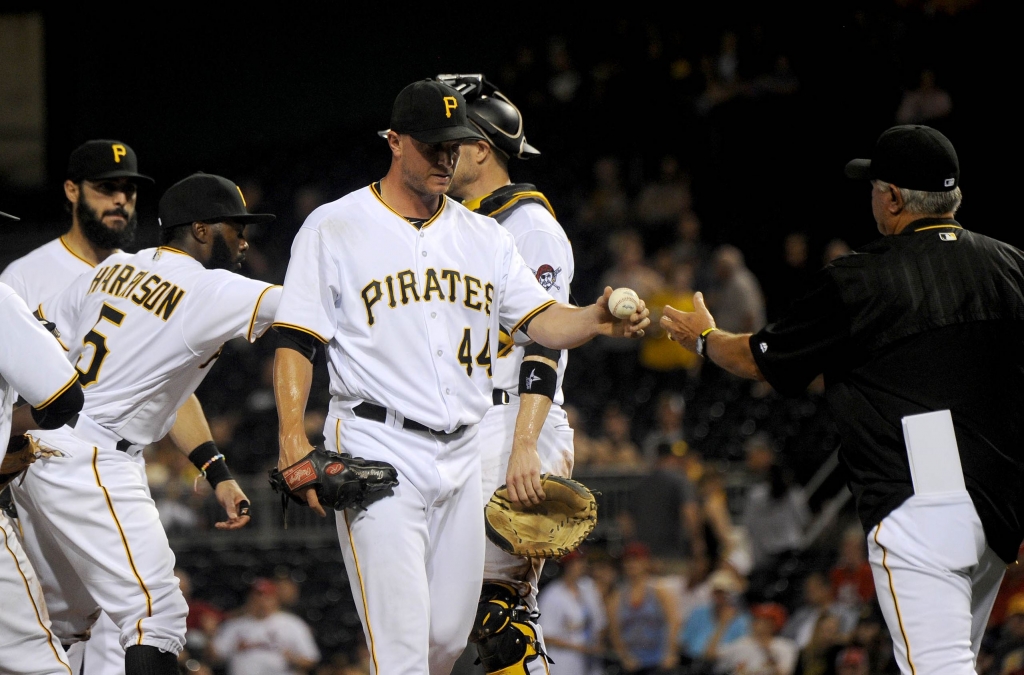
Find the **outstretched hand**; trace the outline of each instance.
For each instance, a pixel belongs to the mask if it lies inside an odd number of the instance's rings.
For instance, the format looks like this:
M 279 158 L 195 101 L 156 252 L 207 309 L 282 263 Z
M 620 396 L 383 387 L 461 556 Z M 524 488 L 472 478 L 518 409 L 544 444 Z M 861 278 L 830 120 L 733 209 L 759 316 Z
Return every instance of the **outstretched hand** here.
M 603 313 L 601 320 L 602 325 L 606 328 L 605 334 L 611 337 L 622 337 L 636 339 L 644 337 L 645 333 L 644 329 L 650 325 L 649 311 L 644 300 L 640 299 L 636 311 L 626 319 L 621 319 L 612 314 L 609 308 L 609 299 L 613 290 L 611 286 L 606 286 L 602 295 L 597 299 L 595 304 Z
M 697 339 L 703 331 L 716 325 L 714 319 L 705 304 L 703 295 L 700 291 L 694 294 L 694 311 L 688 312 L 676 309 L 669 305 L 665 306 L 659 324 L 667 332 L 669 339 L 677 342 L 685 348 L 695 352 Z
M 228 515 L 228 520 L 216 523 L 214 528 L 226 530 L 240 529 L 250 522 L 249 505 L 247 497 L 235 480 L 226 480 L 218 483 L 215 489 L 215 496 Z

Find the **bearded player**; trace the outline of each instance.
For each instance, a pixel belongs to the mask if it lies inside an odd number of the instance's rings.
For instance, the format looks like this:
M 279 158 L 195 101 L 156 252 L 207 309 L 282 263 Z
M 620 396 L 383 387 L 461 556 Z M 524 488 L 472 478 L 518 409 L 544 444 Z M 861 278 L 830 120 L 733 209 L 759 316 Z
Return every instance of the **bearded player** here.
M 438 79 L 458 89 L 466 99 L 469 120 L 484 138 L 463 141 L 460 160 L 448 193 L 475 212 L 495 218 L 513 235 L 517 248 L 542 285 L 556 300 L 568 304 L 574 267 L 572 248 L 546 197 L 531 184 L 511 182 L 508 165 L 512 159 L 528 159 L 541 154 L 525 140 L 522 117 L 517 107 L 480 74 L 468 75 L 440 75 Z M 574 459 L 573 432 L 561 407 L 564 398 L 561 389 L 568 351 L 547 348 L 535 343 L 517 345 L 503 332 L 494 371 L 493 405 L 480 421 L 482 469 L 482 491 L 485 502 L 503 481 L 515 506 L 537 505 L 544 497 L 539 476 L 544 473 L 570 477 Z M 485 560 L 484 582 L 472 638 L 487 673 L 543 673 L 547 671 L 537 609 L 538 580 L 544 560 L 512 556 L 488 541 Z M 492 612 L 512 606 L 512 620 L 506 624 L 493 621 Z M 497 622 L 503 629 L 491 632 Z

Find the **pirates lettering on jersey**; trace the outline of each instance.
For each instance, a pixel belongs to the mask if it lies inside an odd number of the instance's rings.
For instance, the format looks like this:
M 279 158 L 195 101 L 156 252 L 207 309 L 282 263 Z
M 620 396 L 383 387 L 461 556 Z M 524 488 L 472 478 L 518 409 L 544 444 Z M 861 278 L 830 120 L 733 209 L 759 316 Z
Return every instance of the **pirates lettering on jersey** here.
M 364 286 L 361 291 L 368 324 L 372 326 L 376 322 L 374 305 L 387 298 L 387 306 L 391 308 L 416 302 L 447 301 L 454 304 L 459 299 L 464 306 L 470 309 L 483 312 L 489 316 L 494 293 L 494 284 L 455 270 L 443 269 L 439 272 L 432 268 L 426 268 L 422 281 L 417 279 L 415 271 L 407 269 L 385 277 L 383 281 L 375 279 Z
M 173 314 L 186 292 L 171 282 L 145 270 L 137 269 L 132 265 L 119 263 L 99 268 L 94 277 L 86 294 L 101 292 L 118 298 L 129 298 L 137 305 L 152 313 L 166 322 Z

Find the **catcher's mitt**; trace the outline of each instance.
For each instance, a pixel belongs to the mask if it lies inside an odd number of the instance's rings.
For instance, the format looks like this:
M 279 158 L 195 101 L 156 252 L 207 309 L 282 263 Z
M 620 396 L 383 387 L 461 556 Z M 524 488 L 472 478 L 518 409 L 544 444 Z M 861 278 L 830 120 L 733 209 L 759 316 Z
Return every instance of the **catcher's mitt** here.
M 485 507 L 485 522 L 488 539 L 511 554 L 533 558 L 555 558 L 564 556 L 576 549 L 593 530 L 597 522 L 597 502 L 594 493 L 581 483 L 567 478 L 545 474 L 540 477 L 545 498 L 541 504 L 521 510 L 513 508 L 508 497 L 507 486 L 503 485 L 496 490 Z
M 360 458 L 346 454 L 331 452 L 319 446 L 303 458 L 282 471 L 275 468 L 269 471 L 270 485 L 276 491 L 282 494 L 282 501 L 286 506 L 288 498 L 302 504 L 307 504 L 304 495 L 306 490 L 313 487 L 321 504 L 339 510 L 355 507 L 362 507 L 371 496 L 396 486 L 398 482 L 396 469 L 388 463 Z

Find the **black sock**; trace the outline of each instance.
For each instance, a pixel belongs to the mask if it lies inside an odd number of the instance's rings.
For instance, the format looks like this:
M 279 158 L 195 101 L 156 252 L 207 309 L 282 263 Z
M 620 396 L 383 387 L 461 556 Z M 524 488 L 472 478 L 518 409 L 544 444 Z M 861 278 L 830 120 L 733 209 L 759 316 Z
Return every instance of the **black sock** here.
M 156 647 L 148 645 L 132 645 L 125 650 L 125 669 L 126 675 L 180 675 L 177 663 L 177 657 L 174 653 L 162 651 Z

